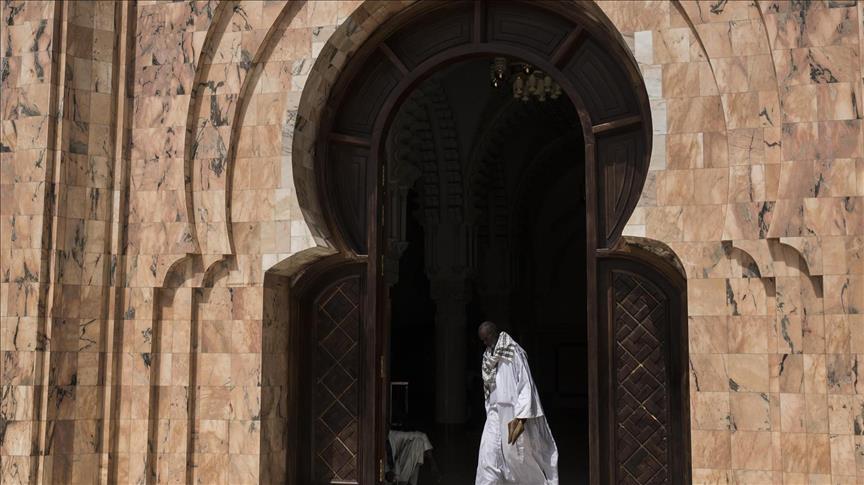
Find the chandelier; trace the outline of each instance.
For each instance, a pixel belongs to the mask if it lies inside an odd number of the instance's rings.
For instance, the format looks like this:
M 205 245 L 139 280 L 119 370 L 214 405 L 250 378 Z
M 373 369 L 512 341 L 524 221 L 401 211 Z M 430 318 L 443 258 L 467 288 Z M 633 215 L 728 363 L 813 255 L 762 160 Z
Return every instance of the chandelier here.
M 490 80 L 493 88 L 499 88 L 509 83 L 512 88 L 513 97 L 527 103 L 531 98 L 543 103 L 547 98 L 554 100 L 560 96 L 562 91 L 560 86 L 546 73 L 530 64 L 523 62 L 511 62 L 503 57 L 495 57 L 490 66 Z

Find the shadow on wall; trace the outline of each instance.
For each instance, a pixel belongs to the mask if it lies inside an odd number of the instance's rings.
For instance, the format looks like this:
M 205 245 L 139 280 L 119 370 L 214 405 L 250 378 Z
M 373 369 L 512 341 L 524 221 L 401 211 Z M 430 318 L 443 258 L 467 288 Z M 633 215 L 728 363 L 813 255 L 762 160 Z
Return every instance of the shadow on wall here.
M 298 397 L 289 395 L 290 383 L 298 381 L 300 370 L 299 362 L 291 362 L 294 357 L 289 346 L 291 331 L 290 323 L 291 315 L 297 313 L 292 306 L 292 284 L 314 263 L 333 253 L 331 248 L 314 247 L 296 253 L 281 261 L 266 271 L 264 279 L 261 342 L 261 373 L 259 465 L 259 484 L 288 484 L 288 477 L 297 476 L 296 465 L 288 460 L 288 450 L 299 446 L 302 439 L 299 433 L 301 423 L 297 422 L 301 414 L 294 409 L 300 404 Z
M 288 385 L 289 381 L 288 350 L 288 323 L 290 311 L 290 277 L 269 270 L 265 275 L 263 296 L 264 300 L 262 328 L 261 381 L 261 398 L 259 466 L 260 483 L 267 484 L 286 483 L 287 470 L 288 420 Z

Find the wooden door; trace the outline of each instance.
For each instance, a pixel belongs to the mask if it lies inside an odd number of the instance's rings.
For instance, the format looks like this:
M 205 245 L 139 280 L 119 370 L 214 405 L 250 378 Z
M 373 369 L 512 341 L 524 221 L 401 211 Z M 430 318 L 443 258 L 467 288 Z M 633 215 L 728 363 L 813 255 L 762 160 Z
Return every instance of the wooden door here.
M 689 410 L 687 396 L 686 325 L 682 318 L 683 291 L 672 284 L 667 276 L 642 261 L 610 258 L 599 263 L 601 326 L 599 333 L 598 360 L 601 371 L 601 426 L 605 427 L 604 441 L 601 445 L 601 454 L 608 465 L 601 470 L 601 483 L 638 484 L 677 484 L 690 483 L 689 455 L 690 449 L 686 428 L 689 424 Z
M 367 396 L 374 395 L 377 382 L 376 348 L 368 336 L 376 332 L 374 321 L 368 318 L 367 304 L 366 264 L 342 263 L 321 271 L 311 284 L 306 284 L 299 302 L 301 307 L 293 351 L 302 356 L 294 361 L 308 371 L 292 392 L 298 393 L 302 411 L 298 424 L 301 428 L 299 447 L 299 483 L 328 484 L 349 484 L 372 483 L 366 477 L 377 474 L 377 452 L 370 437 L 375 436 L 376 408 Z

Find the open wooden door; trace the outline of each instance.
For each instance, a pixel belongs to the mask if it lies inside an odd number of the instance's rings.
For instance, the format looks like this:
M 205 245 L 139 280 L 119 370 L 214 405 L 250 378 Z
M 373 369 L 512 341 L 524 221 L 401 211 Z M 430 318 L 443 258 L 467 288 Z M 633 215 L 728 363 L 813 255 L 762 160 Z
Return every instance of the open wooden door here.
M 624 254 L 612 254 L 598 261 L 599 290 L 598 355 L 601 400 L 600 421 L 605 428 L 600 448 L 602 463 L 600 483 L 646 484 L 651 483 L 690 484 L 689 412 L 686 350 L 687 334 L 684 307 L 685 290 L 679 286 L 684 282 L 651 261 L 655 258 L 637 251 Z
M 377 334 L 375 321 L 369 318 L 368 306 L 367 263 L 332 259 L 315 264 L 295 287 L 297 294 L 294 315 L 298 316 L 298 325 L 292 326 L 291 345 L 292 367 L 298 370 L 289 398 L 298 409 L 296 454 L 291 455 L 296 462 L 288 467 L 297 483 L 324 484 L 357 484 L 376 483 L 380 453 L 372 438 L 381 435 L 377 429 L 379 412 L 376 391 L 380 386 L 379 349 L 371 335 Z
M 364 449 L 368 452 L 364 464 L 362 484 L 381 484 L 384 480 L 384 467 L 386 459 L 386 442 L 388 430 L 389 380 L 389 316 L 390 312 L 389 293 L 383 281 L 383 262 L 380 258 L 367 264 L 366 311 L 366 320 L 374 323 L 366 328 L 366 341 L 370 345 L 366 355 L 367 374 L 369 383 L 368 392 L 364 395 L 365 407 L 369 410 L 367 426 L 362 438 Z

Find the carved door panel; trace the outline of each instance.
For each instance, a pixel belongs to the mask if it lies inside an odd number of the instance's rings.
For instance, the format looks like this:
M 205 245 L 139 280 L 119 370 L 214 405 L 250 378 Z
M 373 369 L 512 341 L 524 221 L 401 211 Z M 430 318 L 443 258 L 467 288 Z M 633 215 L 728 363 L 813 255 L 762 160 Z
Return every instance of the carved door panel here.
M 359 431 L 360 417 L 359 394 L 361 371 L 361 334 L 362 318 L 360 294 L 360 276 L 353 276 L 331 284 L 321 292 L 315 303 L 314 354 L 315 379 L 313 393 L 313 474 L 315 483 L 358 482 Z
M 308 301 L 311 313 L 307 353 L 313 376 L 308 382 L 312 389 L 298 389 L 302 393 L 309 392 L 309 423 L 300 423 L 309 425 L 310 479 L 314 484 L 347 483 L 361 483 L 362 469 L 374 461 L 375 457 L 367 455 L 361 438 L 367 430 L 369 412 L 361 399 L 368 386 L 369 369 L 365 355 L 368 351 L 363 337 L 367 326 L 364 312 L 365 266 L 355 266 L 347 275 L 343 273 L 319 287 Z
M 672 287 L 662 275 L 643 263 L 615 259 L 602 261 L 600 265 L 601 294 L 605 300 L 601 313 L 600 344 L 601 393 L 605 394 L 601 411 L 601 425 L 606 427 L 600 452 L 606 455 L 609 466 L 601 471 L 608 478 L 601 483 L 640 484 L 668 484 L 689 483 L 689 440 L 684 431 L 689 423 L 689 409 L 687 405 L 686 360 L 682 360 L 682 351 L 686 351 L 686 328 L 681 319 L 681 292 Z

